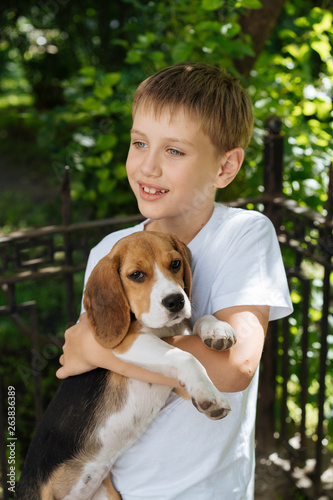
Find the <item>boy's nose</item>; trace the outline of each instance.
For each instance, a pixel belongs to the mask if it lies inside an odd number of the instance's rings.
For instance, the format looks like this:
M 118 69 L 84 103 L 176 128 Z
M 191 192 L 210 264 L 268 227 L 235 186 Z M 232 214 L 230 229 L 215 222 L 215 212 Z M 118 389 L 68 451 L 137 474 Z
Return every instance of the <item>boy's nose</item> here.
M 158 177 L 161 175 L 161 170 L 160 163 L 158 157 L 158 155 L 153 153 L 154 152 L 149 152 L 145 157 L 142 162 L 142 164 L 141 169 L 143 174 L 147 176 Z

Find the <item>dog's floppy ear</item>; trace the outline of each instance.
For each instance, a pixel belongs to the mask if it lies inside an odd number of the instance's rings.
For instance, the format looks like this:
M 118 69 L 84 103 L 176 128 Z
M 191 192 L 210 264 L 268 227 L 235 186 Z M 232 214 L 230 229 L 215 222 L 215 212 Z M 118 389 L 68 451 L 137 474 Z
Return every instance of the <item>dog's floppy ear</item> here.
M 184 277 L 185 291 L 189 298 L 191 297 L 191 288 L 192 280 L 191 267 L 192 257 L 191 252 L 187 246 L 176 237 L 172 236 L 171 238 L 174 246 L 177 251 L 181 254 L 183 261 L 184 273 Z
M 87 314 L 88 320 L 97 340 L 103 347 L 112 348 L 120 343 L 128 331 L 130 324 L 130 307 L 124 292 L 118 271 L 120 264 L 120 253 L 114 254 L 110 254 L 101 259 L 92 271 L 85 288 L 83 304 Z

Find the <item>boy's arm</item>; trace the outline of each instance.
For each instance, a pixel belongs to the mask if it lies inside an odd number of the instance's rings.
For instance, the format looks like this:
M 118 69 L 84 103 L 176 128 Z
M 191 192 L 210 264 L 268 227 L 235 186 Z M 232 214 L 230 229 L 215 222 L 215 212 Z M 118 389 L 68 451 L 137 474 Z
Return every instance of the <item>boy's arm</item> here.
M 247 388 L 253 377 L 259 364 L 262 353 L 266 331 L 267 331 L 269 312 L 269 306 L 236 306 L 221 310 L 214 314 L 217 319 L 229 323 L 235 331 L 237 336 L 237 343 L 226 351 L 215 351 L 207 347 L 198 336 L 194 335 L 181 337 L 181 336 L 164 339 L 169 344 L 189 352 L 195 356 L 206 369 L 209 376 L 218 389 L 223 392 L 236 392 L 241 391 Z
M 197 335 L 171 337 L 163 340 L 174 346 L 191 353 L 201 362 L 206 369 L 210 378 L 219 390 L 225 392 L 237 392 L 245 389 L 249 384 L 255 372 L 260 360 L 268 322 L 269 306 L 237 306 L 218 311 L 215 315 L 218 319 L 228 322 L 234 329 L 237 335 L 237 342 L 230 350 L 219 352 L 208 348 Z M 178 387 L 178 381 L 124 362 L 117 358 L 111 351 L 100 346 L 95 339 L 91 331 L 85 313 L 80 319 L 79 323 L 67 330 L 65 336 L 66 340 L 60 362 L 63 366 L 57 372 L 58 378 L 64 378 L 91 370 L 100 367 L 111 370 L 126 376 L 149 382 Z
M 59 359 L 61 366 L 55 374 L 59 379 L 63 379 L 90 371 L 96 368 L 102 368 L 113 371 L 122 375 L 147 382 L 178 387 L 178 382 L 174 380 L 125 362 L 121 360 L 113 354 L 112 350 L 104 348 L 96 341 L 88 322 L 86 313 L 82 313 L 78 323 L 66 330 L 65 335 L 65 343 L 63 346 L 63 353 Z

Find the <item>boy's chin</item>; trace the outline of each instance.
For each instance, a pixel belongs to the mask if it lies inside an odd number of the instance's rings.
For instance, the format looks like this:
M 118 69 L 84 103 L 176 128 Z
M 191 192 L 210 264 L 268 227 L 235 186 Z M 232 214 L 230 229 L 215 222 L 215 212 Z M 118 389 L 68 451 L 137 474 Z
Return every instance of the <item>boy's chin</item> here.
M 157 220 L 163 218 L 163 214 L 162 216 L 154 207 L 146 207 L 144 203 L 140 203 L 140 200 L 138 203 L 138 209 L 142 216 L 146 218 L 146 219 Z

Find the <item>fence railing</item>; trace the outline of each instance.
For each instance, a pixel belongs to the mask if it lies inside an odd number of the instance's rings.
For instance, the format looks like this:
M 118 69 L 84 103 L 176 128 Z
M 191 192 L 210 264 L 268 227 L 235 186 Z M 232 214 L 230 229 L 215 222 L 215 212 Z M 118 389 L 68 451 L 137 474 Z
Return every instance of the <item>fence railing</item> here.
M 282 194 L 283 160 L 283 137 L 280 133 L 280 121 L 275 118 L 267 122 L 268 133 L 264 140 L 263 182 L 265 190 L 261 197 L 237 200 L 229 205 L 246 208 L 250 206 L 262 210 L 274 223 L 283 252 L 295 310 L 295 314 L 289 318 L 272 323 L 268 332 L 262 361 L 258 407 L 258 448 L 267 448 L 269 444 L 275 447 L 277 438 L 284 447 L 290 464 L 291 475 L 296 466 L 302 467 L 308 458 L 315 459 L 311 478 L 311 496 L 318 498 L 323 487 L 321 476 L 327 465 L 327 457 L 333 445 L 329 435 L 329 417 L 333 415 L 333 384 L 328 363 L 329 343 L 333 344 L 333 337 L 329 330 L 329 317 L 332 325 L 331 282 L 333 266 L 332 260 L 333 250 L 332 193 L 333 185 L 331 164 L 326 217 L 300 206 L 292 200 L 285 199 Z M 60 277 L 65 290 L 68 325 L 76 321 L 75 305 L 81 297 L 75 297 L 74 277 L 84 270 L 90 249 L 106 234 L 142 220 L 141 215 L 108 219 L 74 224 L 70 223 L 70 204 L 69 173 L 66 169 L 61 190 L 62 225 L 13 233 L 0 237 L 0 283 L 3 296 L 0 317 L 10 316 L 21 333 L 31 341 L 31 357 L 29 375 L 33 380 L 34 414 L 38 423 L 43 412 L 42 379 L 40 363 L 49 345 L 59 345 L 59 338 L 52 335 L 45 336 L 39 333 L 39 306 L 33 296 L 28 302 L 20 302 L 20 286 L 25 283 L 37 282 Z M 7 403 L 3 383 L 0 378 L 0 456 L 5 500 L 9 497 L 5 486 L 8 472 L 8 448 Z M 313 366 L 318 372 L 313 376 Z M 309 430 L 309 413 L 311 417 L 311 425 Z M 1 362 L 6 363 L 2 355 Z

